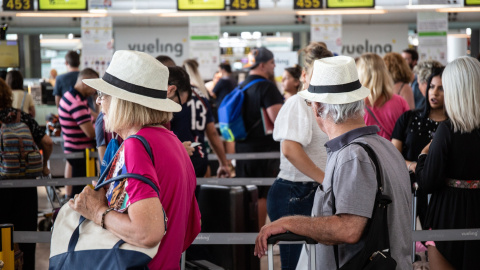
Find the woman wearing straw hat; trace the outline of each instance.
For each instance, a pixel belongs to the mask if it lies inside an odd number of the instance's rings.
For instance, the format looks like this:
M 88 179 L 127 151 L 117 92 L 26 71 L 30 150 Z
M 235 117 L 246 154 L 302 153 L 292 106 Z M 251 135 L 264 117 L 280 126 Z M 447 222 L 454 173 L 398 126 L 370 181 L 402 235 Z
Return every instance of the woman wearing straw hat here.
M 402 114 L 410 109 L 408 103 L 400 96 L 393 93 L 393 82 L 389 74 L 384 62 L 381 57 L 376 54 L 370 53 L 366 53 L 358 58 L 357 65 L 359 79 L 362 85 L 370 90 L 370 94 L 365 100 L 365 114 L 364 118 L 366 125 L 376 125 L 380 128 L 379 135 L 391 141 L 392 132 L 397 120 Z
M 195 173 L 186 150 L 174 134 L 162 126 L 172 118 L 172 113 L 181 110 L 180 105 L 167 98 L 169 72 L 167 68 L 154 58 L 144 53 L 132 51 L 116 51 L 105 74 L 102 79 L 85 79 L 84 83 L 98 90 L 100 96 L 98 100 L 104 113 L 105 127 L 108 132 L 115 132 L 125 140 L 113 160 L 111 168 L 107 173 L 106 179 L 125 173 L 133 173 L 142 175 L 151 180 L 160 189 L 160 198 L 151 187 L 135 179 L 130 178 L 115 182 L 106 190 L 95 191 L 87 187 L 73 200 L 69 201 L 70 206 L 86 218 L 95 222 L 130 244 L 142 247 L 153 247 L 161 241 L 157 254 L 148 265 L 150 269 L 179 269 L 181 253 L 191 244 L 200 230 L 200 214 L 194 194 L 196 183 Z M 151 148 L 152 158 L 148 154 L 143 144 L 137 139 L 128 137 L 135 134 L 144 137 Z M 164 217 L 162 206 L 168 218 L 168 229 L 165 234 Z

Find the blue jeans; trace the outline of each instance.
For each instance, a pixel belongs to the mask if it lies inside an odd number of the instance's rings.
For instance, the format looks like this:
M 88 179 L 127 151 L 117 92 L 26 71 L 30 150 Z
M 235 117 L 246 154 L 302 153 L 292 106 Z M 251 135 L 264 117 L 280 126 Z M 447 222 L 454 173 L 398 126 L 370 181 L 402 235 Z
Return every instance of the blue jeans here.
M 267 198 L 267 210 L 269 217 L 272 222 L 284 216 L 297 215 L 301 215 L 310 216 L 312 209 L 315 193 L 318 183 L 314 182 L 294 182 L 282 179 L 283 178 L 277 178 L 270 189 Z M 299 258 L 302 246 L 298 244 L 294 245 L 281 244 L 280 247 L 280 253 L 282 269 L 295 269 Z

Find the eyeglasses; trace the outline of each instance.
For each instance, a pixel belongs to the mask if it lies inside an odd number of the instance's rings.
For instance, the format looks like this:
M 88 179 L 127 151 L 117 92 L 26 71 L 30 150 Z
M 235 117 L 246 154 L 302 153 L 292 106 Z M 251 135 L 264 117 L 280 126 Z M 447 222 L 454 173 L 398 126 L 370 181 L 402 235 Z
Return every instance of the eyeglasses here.
M 305 102 L 307 106 L 311 107 L 312 103 L 312 102 L 306 99 L 305 98 Z
M 102 92 L 97 90 L 97 99 L 103 100 L 107 97 L 110 96 Z

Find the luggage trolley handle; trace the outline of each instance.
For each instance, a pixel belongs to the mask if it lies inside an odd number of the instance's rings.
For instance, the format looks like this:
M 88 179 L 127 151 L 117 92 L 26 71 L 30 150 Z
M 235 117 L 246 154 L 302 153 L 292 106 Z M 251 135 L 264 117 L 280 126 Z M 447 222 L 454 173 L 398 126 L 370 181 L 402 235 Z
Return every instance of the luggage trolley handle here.
M 295 234 L 287 231 L 288 232 L 270 236 L 267 240 L 268 248 L 268 269 L 273 269 L 273 245 L 280 241 L 293 242 L 298 242 L 302 241 L 312 246 L 309 253 L 309 257 L 311 269 L 316 269 L 315 260 L 316 257 L 314 245 L 318 243 L 317 241 L 311 238 L 304 236 Z

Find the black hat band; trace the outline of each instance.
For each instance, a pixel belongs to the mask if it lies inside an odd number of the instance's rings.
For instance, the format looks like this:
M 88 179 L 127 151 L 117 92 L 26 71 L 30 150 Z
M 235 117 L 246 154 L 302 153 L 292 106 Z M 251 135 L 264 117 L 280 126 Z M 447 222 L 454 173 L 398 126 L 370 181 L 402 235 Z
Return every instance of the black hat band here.
M 315 86 L 310 84 L 307 92 L 319 94 L 328 93 L 342 93 L 351 92 L 360 89 L 362 86 L 358 79 L 357 80 L 352 82 L 344 84 L 334 85 L 327 85 Z
M 167 91 L 158 90 L 141 86 L 136 85 L 122 80 L 106 72 L 105 73 L 102 78 L 104 81 L 116 87 L 120 88 L 129 92 L 132 93 L 148 97 L 163 99 L 166 99 L 167 95 Z

